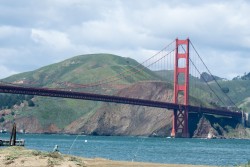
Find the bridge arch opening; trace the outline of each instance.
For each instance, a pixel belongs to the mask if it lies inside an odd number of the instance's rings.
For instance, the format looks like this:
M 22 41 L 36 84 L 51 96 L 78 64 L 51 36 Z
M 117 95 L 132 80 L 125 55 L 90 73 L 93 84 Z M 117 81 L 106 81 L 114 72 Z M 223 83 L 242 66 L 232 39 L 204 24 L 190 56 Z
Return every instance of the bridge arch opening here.
M 179 54 L 183 54 L 187 53 L 187 49 L 185 48 L 187 48 L 187 44 L 182 43 L 184 44 L 179 44 L 177 48 L 178 48 L 178 52 Z
M 184 73 L 180 73 L 178 74 L 178 79 L 177 79 L 178 85 L 181 85 L 184 86 L 185 85 L 185 74 Z M 183 91 L 182 91 L 183 92 Z M 184 93 L 183 94 L 184 94 Z
M 178 61 L 178 68 L 185 68 L 186 66 L 186 58 L 179 58 Z

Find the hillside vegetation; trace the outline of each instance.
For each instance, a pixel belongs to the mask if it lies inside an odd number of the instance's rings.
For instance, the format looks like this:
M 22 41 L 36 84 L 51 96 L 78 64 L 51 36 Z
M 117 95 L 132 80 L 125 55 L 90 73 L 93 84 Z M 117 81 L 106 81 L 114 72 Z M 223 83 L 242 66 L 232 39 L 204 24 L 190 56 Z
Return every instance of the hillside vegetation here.
M 50 87 L 56 86 L 55 84 L 59 82 L 69 82 L 82 84 L 86 84 L 100 80 L 106 79 L 108 77 L 113 76 L 125 71 L 133 69 L 135 66 L 139 66 L 139 63 L 134 60 L 130 58 L 125 58 L 109 54 L 92 54 L 88 55 L 82 55 L 71 58 L 61 62 L 43 67 L 34 71 L 22 73 L 20 74 L 14 75 L 3 80 L 7 82 L 22 83 L 27 83 L 29 84 Z M 158 77 L 154 73 L 147 69 L 144 69 L 139 75 L 135 75 L 131 78 L 124 78 L 120 83 L 128 83 L 135 82 L 144 78 L 153 78 L 151 79 Z

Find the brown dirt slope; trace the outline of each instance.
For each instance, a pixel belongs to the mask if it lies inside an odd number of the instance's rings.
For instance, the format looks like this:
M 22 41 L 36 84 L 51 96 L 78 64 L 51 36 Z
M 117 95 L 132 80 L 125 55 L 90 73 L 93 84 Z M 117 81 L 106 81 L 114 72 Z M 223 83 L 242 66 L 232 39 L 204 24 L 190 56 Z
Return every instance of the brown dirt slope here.
M 159 136 L 169 136 L 171 127 L 171 119 L 172 113 L 164 109 L 159 109 L 157 108 L 128 105 L 106 103 L 85 122 L 78 130 L 74 130 L 77 132 L 84 132 L 85 134 L 106 135 L 136 135 Z M 158 101 L 171 101 L 172 97 L 172 90 L 168 89 L 171 85 L 168 85 L 164 82 L 142 82 L 133 85 L 118 92 L 118 96 L 129 97 L 143 99 L 148 99 Z

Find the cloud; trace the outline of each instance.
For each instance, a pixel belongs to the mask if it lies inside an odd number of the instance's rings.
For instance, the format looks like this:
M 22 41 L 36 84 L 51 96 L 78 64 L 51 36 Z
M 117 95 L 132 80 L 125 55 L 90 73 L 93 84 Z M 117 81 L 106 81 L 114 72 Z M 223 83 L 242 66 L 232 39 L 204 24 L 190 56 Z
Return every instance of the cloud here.
M 7 68 L 7 67 L 0 65 L 0 69 L 1 73 L 0 74 L 0 78 L 4 78 L 18 73 L 18 72 L 12 70 Z
M 11 36 L 15 34 L 17 34 L 21 32 L 21 29 L 16 27 L 8 26 L 0 26 L 0 38 L 3 39 Z
M 39 44 L 46 45 L 49 47 L 53 48 L 57 50 L 62 50 L 67 49 L 71 47 L 71 43 L 67 36 L 67 34 L 57 31 L 52 30 L 48 30 L 32 29 L 31 32 L 31 39 L 35 42 Z
M 105 52 L 133 58 L 140 62 L 148 58 L 154 51 L 156 52 L 172 41 L 177 37 L 181 39 L 190 38 L 204 60 L 216 75 L 231 78 L 235 75 L 240 75 L 250 70 L 245 63 L 250 61 L 249 53 L 250 49 L 250 23 L 249 12 L 250 4 L 247 0 L 232 1 L 234 0 L 225 1 L 203 1 L 193 0 L 189 1 L 173 0 L 168 1 L 162 0 L 153 1 L 149 0 L 140 0 L 136 1 L 132 0 L 123 1 L 115 0 L 106 1 L 94 0 L 52 0 L 36 1 L 23 0 L 22 2 L 10 0 L 1 2 L 0 7 L 1 12 L 0 17 L 1 21 L 0 26 L 0 48 L 3 52 L 0 53 L 0 65 L 4 66 L 7 70 L 21 72 L 33 70 L 42 66 L 60 61 L 75 55 L 90 53 L 96 53 Z M 7 60 L 11 58 L 13 62 Z M 241 64 L 240 69 L 237 64 Z M 25 59 L 25 65 L 22 60 Z
M 205 62 L 211 66 L 209 68 L 213 74 L 221 73 L 225 73 L 227 75 L 221 75 L 222 77 L 229 78 L 233 78 L 237 76 L 238 75 L 243 75 L 246 71 L 248 74 L 249 70 L 250 59 L 247 59 L 243 56 L 237 56 L 241 53 L 238 53 L 238 51 L 231 52 L 233 51 L 208 51 L 209 54 L 210 52 L 210 57 L 206 57 Z

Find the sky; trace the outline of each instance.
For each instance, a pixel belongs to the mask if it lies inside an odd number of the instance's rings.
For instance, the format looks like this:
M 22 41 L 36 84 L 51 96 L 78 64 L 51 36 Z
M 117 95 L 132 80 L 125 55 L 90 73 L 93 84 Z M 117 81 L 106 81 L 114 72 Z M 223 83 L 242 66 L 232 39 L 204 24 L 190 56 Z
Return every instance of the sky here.
M 229 79 L 250 71 L 250 1 L 245 0 L 211 0 L 207 1 L 191 0 L 187 1 L 175 0 L 23 0 L 19 1 L 15 0 L 0 0 L 0 79 L 18 73 L 35 70 L 41 67 L 67 59 L 77 55 L 95 53 L 110 53 L 125 57 L 130 57 L 140 62 L 148 58 L 178 37 L 180 39 L 185 39 L 189 37 L 202 58 L 213 74 Z

